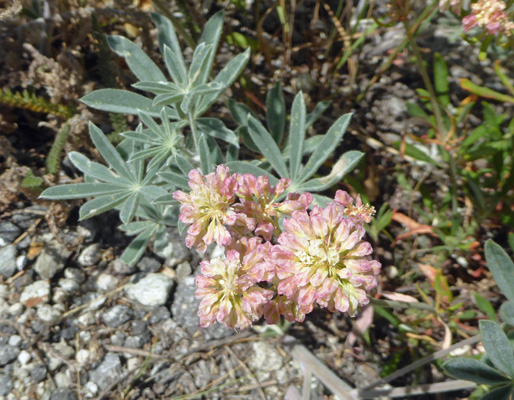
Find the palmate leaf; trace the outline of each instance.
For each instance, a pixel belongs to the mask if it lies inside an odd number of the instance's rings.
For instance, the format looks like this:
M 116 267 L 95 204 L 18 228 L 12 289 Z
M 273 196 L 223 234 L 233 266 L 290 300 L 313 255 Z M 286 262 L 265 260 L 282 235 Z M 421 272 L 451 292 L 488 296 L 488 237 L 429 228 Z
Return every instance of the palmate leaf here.
M 143 165 L 141 161 L 126 162 L 118 150 L 109 141 L 100 129 L 90 123 L 90 138 L 111 169 L 90 160 L 85 156 L 79 153 L 71 152 L 69 156 L 73 164 L 93 182 L 66 185 L 49 188 L 42 193 L 40 197 L 57 200 L 95 197 L 80 208 L 80 219 L 89 218 L 114 208 L 120 209 L 120 218 L 123 223 L 128 223 L 134 216 L 143 196 L 150 201 L 155 197 L 162 195 L 162 189 L 151 184 L 151 180 L 157 171 L 151 170 L 144 177 L 143 170 Z M 126 146 L 133 148 L 133 143 L 126 142 Z M 126 151 L 121 144 L 120 151 Z

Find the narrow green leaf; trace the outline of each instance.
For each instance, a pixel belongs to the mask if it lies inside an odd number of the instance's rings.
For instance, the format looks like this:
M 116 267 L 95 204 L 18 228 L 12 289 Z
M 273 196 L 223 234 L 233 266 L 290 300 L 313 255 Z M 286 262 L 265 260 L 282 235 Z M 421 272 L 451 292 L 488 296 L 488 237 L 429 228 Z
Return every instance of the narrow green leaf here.
M 311 155 L 307 163 L 302 170 L 300 178 L 300 182 L 304 182 L 312 176 L 331 154 L 340 142 L 350 122 L 352 114 L 346 114 L 337 119 L 325 135 L 320 145 Z
M 151 17 L 158 29 L 158 37 L 161 54 L 165 57 L 165 47 L 168 47 L 173 53 L 173 60 L 177 65 L 176 69 L 182 71 L 180 75 L 184 78 L 187 77 L 186 67 L 181 48 L 174 29 L 173 25 L 169 19 L 157 13 L 151 13 Z M 178 82 L 186 83 L 185 78 L 184 80 Z
M 279 182 L 277 178 L 267 171 L 257 166 L 247 162 L 243 161 L 234 161 L 228 162 L 226 164 L 232 172 L 236 172 L 242 174 L 247 173 L 257 177 L 260 176 L 268 176 L 271 185 L 275 185 Z
M 235 161 L 237 161 L 239 157 L 239 146 L 229 145 L 226 152 L 226 162 Z
M 234 146 L 239 148 L 239 139 L 237 135 L 231 130 L 227 128 L 224 123 L 220 120 L 215 118 L 200 118 L 196 120 L 197 126 L 200 131 L 214 138 L 221 139 Z
M 450 360 L 443 364 L 443 368 L 447 374 L 455 378 L 467 380 L 481 384 L 492 385 L 499 384 L 508 381 L 508 377 L 506 377 L 493 368 L 482 362 L 471 358 L 456 358 Z
M 76 199 L 99 196 L 123 192 L 127 189 L 122 186 L 117 186 L 112 184 L 100 183 L 79 183 L 77 184 L 70 184 L 51 187 L 45 190 L 40 196 L 42 198 L 57 200 Z
M 175 155 L 176 163 L 176 164 L 181 171 L 182 171 L 185 176 L 188 176 L 189 172 L 193 169 L 195 169 L 195 168 L 191 163 L 188 158 L 184 157 L 183 155 L 177 154 Z
M 505 102 L 514 103 L 514 97 L 503 94 L 488 88 L 482 87 L 473 83 L 468 79 L 460 79 L 460 84 L 462 88 L 474 94 L 484 97 L 494 99 L 501 102 Z
M 220 89 L 216 92 L 210 94 L 204 95 L 198 107 L 195 111 L 195 116 L 199 116 L 205 112 L 216 100 L 226 88 L 230 87 L 241 73 L 248 62 L 250 58 L 250 49 L 238 55 L 229 61 L 229 62 L 217 75 L 213 82 L 220 84 Z
M 312 194 L 313 199 L 313 203 L 314 203 L 320 207 L 325 207 L 329 204 L 334 202 L 334 200 L 326 196 L 321 195 L 317 194 Z
M 140 233 L 146 229 L 150 227 L 155 224 L 153 221 L 134 221 L 123 225 L 118 228 L 119 229 L 123 231 L 129 236 L 133 236 Z
M 193 56 L 188 75 L 190 88 L 196 82 L 205 71 L 206 68 L 208 68 L 208 64 L 206 61 L 209 57 L 212 50 L 212 45 L 205 45 L 204 43 L 200 43 L 195 50 Z M 206 82 L 198 82 L 200 85 Z
M 140 110 L 145 112 L 152 116 L 159 117 L 161 109 L 161 107 L 154 107 L 151 100 L 138 94 L 124 90 L 116 89 L 100 89 L 92 92 L 82 98 L 81 101 L 90 107 L 100 110 L 110 112 L 137 115 Z M 177 112 L 170 110 L 170 117 L 174 119 L 179 119 Z
M 268 161 L 281 177 L 288 177 L 288 172 L 280 151 L 277 145 L 271 136 L 257 119 L 250 115 L 248 116 L 248 127 L 250 136 L 262 154 Z
M 300 184 L 294 189 L 303 192 L 317 192 L 325 190 L 342 180 L 343 177 L 349 172 L 354 169 L 364 155 L 364 153 L 357 151 L 349 151 L 344 153 L 334 165 L 329 175 L 320 178 L 316 178 Z
M 500 308 L 500 313 L 499 313 L 502 320 L 507 324 L 511 326 L 514 326 L 514 302 L 510 301 L 506 301 L 508 302 L 503 303 Z
M 110 142 L 102 131 L 92 123 L 90 123 L 89 128 L 90 136 L 93 143 L 104 159 L 116 172 L 131 181 L 134 179 L 125 162 L 114 146 Z
M 290 172 L 291 180 L 295 182 L 300 169 L 303 152 L 303 147 L 305 138 L 306 108 L 302 92 L 300 91 L 295 97 L 292 107 L 289 135 L 289 140 L 291 149 L 290 166 Z
M 139 202 L 139 196 L 137 193 L 128 197 L 123 204 L 123 205 L 120 212 L 120 219 L 124 224 L 128 224 L 133 218 L 137 209 Z
M 212 69 L 212 67 L 217 50 L 223 26 L 224 13 L 223 11 L 219 11 L 211 17 L 207 23 L 200 39 L 199 44 L 204 43 L 205 46 L 212 46 L 212 50 L 210 51 L 209 56 L 205 61 L 205 67 L 199 75 L 198 80 L 199 83 L 205 83 L 208 79 Z
M 432 164 L 441 167 L 441 164 L 436 161 L 430 156 L 422 150 L 415 146 L 409 143 L 405 143 L 405 154 L 417 160 Z M 392 144 L 398 149 L 400 149 L 402 145 L 400 141 L 396 141 Z
M 187 71 L 185 65 L 176 60 L 182 57 L 181 53 L 179 58 L 176 53 L 166 45 L 164 45 L 164 59 L 167 70 L 173 80 L 177 85 L 186 87 L 188 83 L 187 78 Z
M 492 321 L 482 320 L 479 323 L 481 333 L 484 347 L 487 353 L 495 367 L 512 378 L 514 375 L 514 352 L 506 335 L 497 323 Z
M 167 80 L 159 68 L 142 49 L 134 43 L 122 36 L 112 35 L 107 37 L 107 41 L 111 49 L 117 54 L 122 57 L 124 57 L 130 69 L 140 81 L 147 81 L 164 82 Z
M 107 182 L 112 183 L 116 185 L 124 184 L 131 184 L 126 178 L 116 174 L 112 171 L 103 165 L 96 162 L 91 161 L 85 156 L 80 153 L 76 152 L 70 152 L 68 156 L 71 161 L 74 165 L 77 168 L 86 175 L 88 175 L 96 179 Z
M 487 264 L 497 284 L 503 293 L 510 301 L 514 301 L 514 264 L 505 251 L 500 246 L 490 239 L 485 243 L 485 256 Z
M 151 229 L 148 229 L 139 234 L 129 245 L 122 254 L 121 259 L 123 262 L 131 266 L 135 265 L 142 255 L 146 249 L 148 243 L 155 231 L 155 227 Z
M 190 189 L 188 185 L 188 180 L 186 176 L 177 174 L 173 172 L 169 171 L 165 172 L 163 172 L 159 174 L 160 177 L 166 181 L 166 183 L 171 183 L 175 185 L 185 189 L 190 190 Z
M 284 134 L 286 118 L 286 112 L 285 101 L 280 82 L 277 82 L 273 88 L 268 92 L 266 100 L 266 114 L 267 124 L 271 134 L 276 143 L 281 145 Z
M 211 162 L 209 149 L 204 135 L 202 134 L 201 133 L 198 143 L 199 151 L 201 166 L 202 173 L 205 175 L 211 172 Z
M 98 197 L 85 203 L 86 204 L 82 205 L 79 211 L 79 215 L 80 221 L 97 215 L 114 208 L 123 203 L 131 194 L 127 191 L 121 194 L 114 194 Z
M 154 94 L 163 94 L 174 93 L 180 91 L 180 88 L 176 85 L 170 82 L 160 83 L 162 82 L 155 82 L 143 81 L 141 82 L 137 82 L 131 86 L 137 89 L 147 91 Z
M 474 298 L 477 305 L 482 312 L 487 315 L 488 318 L 493 321 L 496 322 L 496 313 L 494 308 L 492 304 L 486 299 L 475 292 L 474 294 Z
M 325 100 L 316 104 L 315 108 L 314 109 L 311 113 L 307 115 L 306 125 L 306 129 L 307 129 L 314 124 L 323 113 L 330 105 L 332 101 Z
M 442 105 L 446 107 L 450 104 L 449 85 L 449 70 L 445 60 L 440 53 L 436 52 L 434 55 L 433 65 L 434 69 L 434 84 L 436 93 L 439 100 Z

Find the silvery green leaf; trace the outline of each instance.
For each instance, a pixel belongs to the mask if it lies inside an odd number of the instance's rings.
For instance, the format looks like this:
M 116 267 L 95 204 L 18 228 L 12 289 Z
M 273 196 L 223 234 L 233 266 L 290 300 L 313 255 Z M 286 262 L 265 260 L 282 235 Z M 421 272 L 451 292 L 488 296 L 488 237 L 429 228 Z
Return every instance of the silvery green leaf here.
M 156 96 L 153 101 L 152 105 L 156 107 L 164 106 L 167 105 L 171 105 L 180 102 L 185 97 L 184 93 L 169 93 L 165 94 L 161 94 Z
M 313 193 L 312 195 L 313 199 L 313 203 L 314 203 L 320 207 L 325 207 L 329 204 L 334 202 L 334 199 L 329 198 L 329 197 Z
M 205 136 L 201 134 L 198 141 L 199 152 L 202 172 L 205 175 L 211 172 L 211 161 L 209 148 L 206 141 Z
M 213 138 L 209 136 L 205 136 L 206 142 L 207 140 L 208 147 L 210 150 L 210 158 L 213 169 L 215 167 L 214 166 L 225 163 L 224 162 L 223 155 L 221 150 L 218 144 Z
M 243 53 L 239 54 L 231 60 L 229 62 L 217 75 L 213 82 L 220 85 L 219 91 L 204 95 L 199 105 L 197 110 L 195 110 L 195 115 L 199 116 L 205 112 L 223 92 L 226 88 L 230 87 L 242 71 L 248 62 L 250 57 L 250 49 L 248 49 Z
M 77 184 L 72 184 L 56 186 L 48 188 L 40 195 L 40 197 L 52 200 L 77 199 L 98 196 L 102 196 L 120 192 L 125 190 L 125 187 L 111 184 L 101 183 L 79 183 Z
M 209 67 L 207 61 L 213 48 L 213 45 L 207 45 L 204 43 L 199 43 L 194 52 L 192 61 L 189 70 L 188 79 L 189 77 L 189 86 L 192 87 L 197 81 L 205 70 L 205 69 Z M 199 84 L 206 83 L 200 81 Z
M 232 161 L 225 164 L 230 168 L 231 172 L 236 172 L 242 174 L 248 173 L 257 177 L 260 176 L 268 176 L 271 185 L 275 185 L 278 183 L 278 179 L 267 171 L 253 164 L 243 161 Z
M 291 149 L 290 166 L 290 175 L 293 182 L 295 181 L 300 169 L 303 152 L 303 148 L 305 137 L 306 108 L 302 92 L 300 91 L 295 97 L 292 107 L 289 135 L 289 141 Z
M 123 262 L 131 266 L 135 265 L 135 264 L 140 258 L 146 249 L 148 243 L 151 238 L 155 232 L 156 228 L 153 226 L 145 230 L 138 235 L 129 245 L 122 254 L 121 259 Z
M 248 118 L 251 114 L 254 118 L 258 118 L 248 106 L 242 103 L 240 103 L 230 98 L 228 100 L 228 107 L 231 113 L 233 119 L 240 125 L 247 126 L 248 124 Z
M 125 162 L 122 158 L 119 153 L 116 149 L 107 138 L 103 132 L 97 127 L 93 123 L 89 123 L 89 128 L 90 136 L 93 143 L 104 159 L 117 173 L 123 176 L 129 180 L 132 180 L 132 175 L 129 170 Z
M 503 248 L 489 238 L 485 245 L 485 256 L 488 267 L 493 275 L 495 281 L 502 292 L 510 301 L 514 301 L 514 264 L 513 262 Z
M 200 118 L 196 120 L 197 127 L 200 131 L 214 138 L 221 139 L 234 146 L 239 147 L 239 139 L 237 135 L 231 130 L 227 128 L 221 120 L 214 118 Z
M 310 154 L 317 148 L 318 148 L 321 143 L 323 139 L 324 135 L 315 135 L 308 138 L 304 141 L 303 150 L 303 154 L 304 156 Z M 290 156 L 291 147 L 289 141 L 287 146 L 282 152 L 283 158 L 287 160 Z
M 306 125 L 306 129 L 313 125 L 313 124 L 323 113 L 330 105 L 332 101 L 322 101 L 318 103 L 317 103 L 312 113 L 308 114 L 307 116 Z
M 503 303 L 500 308 L 500 313 L 499 313 L 502 320 L 507 324 L 511 326 L 514 326 L 514 302 L 510 301 L 506 301 L 508 302 Z
M 157 205 L 163 205 L 176 204 L 177 202 L 170 194 L 166 194 L 168 195 L 158 197 L 153 200 L 152 203 L 152 204 Z
M 298 181 L 303 182 L 311 177 L 331 154 L 340 142 L 349 124 L 351 118 L 351 114 L 346 114 L 337 119 L 325 135 L 318 148 L 311 155 L 307 163 L 302 170 L 302 171 Z
M 109 112 L 129 114 L 136 114 L 141 110 L 153 116 L 157 117 L 160 115 L 161 107 L 154 107 L 151 100 L 138 94 L 124 90 L 116 89 L 99 89 L 88 94 L 81 99 L 82 102 L 92 108 Z M 179 119 L 179 117 L 176 111 L 172 110 L 170 113 L 170 118 Z
M 456 358 L 450 360 L 443 364 L 443 368 L 448 375 L 458 379 L 462 379 L 482 384 L 491 385 L 495 385 L 503 383 L 509 379 L 493 368 L 482 362 L 471 358 Z
M 85 174 L 96 179 L 114 184 L 119 184 L 120 181 L 124 181 L 128 184 L 131 182 L 124 177 L 119 175 L 118 175 L 103 165 L 96 162 L 91 161 L 85 156 L 80 153 L 76 152 L 70 152 L 68 156 L 71 161 L 75 167 Z
M 98 197 L 85 203 L 85 204 L 80 207 L 79 214 L 80 220 L 86 219 L 97 215 L 114 208 L 121 204 L 130 196 L 130 192 L 126 192 Z
M 239 152 L 239 146 L 229 145 L 226 152 L 226 160 L 227 162 L 236 161 L 238 160 Z
M 208 81 L 212 68 L 218 45 L 222 31 L 223 25 L 224 11 L 219 11 L 210 18 L 205 27 L 199 42 L 201 45 L 202 43 L 206 46 L 211 46 L 211 50 L 208 57 L 205 61 L 205 66 L 200 73 L 198 79 L 197 79 L 199 83 L 204 83 Z
M 266 117 L 269 130 L 276 143 L 280 145 L 284 135 L 286 116 L 285 102 L 280 82 L 277 82 L 273 88 L 267 93 L 266 102 Z
M 187 158 L 180 154 L 176 154 L 175 156 L 176 162 L 177 167 L 182 171 L 185 176 L 187 176 L 191 170 L 196 168 L 190 163 L 191 162 Z
M 249 133 L 248 127 L 246 126 L 240 126 L 235 131 L 236 135 L 242 138 L 243 142 L 247 148 L 257 153 L 261 153 L 260 152 L 257 146 L 252 139 Z
M 166 82 L 166 78 L 157 65 L 148 57 L 144 51 L 140 49 L 137 45 L 124 37 L 116 35 L 106 36 L 110 48 L 120 56 L 124 57 L 130 69 L 140 81 Z
M 180 175 L 171 171 L 167 171 L 159 174 L 160 177 L 164 179 L 167 183 L 171 183 L 181 188 L 185 189 L 190 190 L 188 183 L 188 179 L 185 175 Z M 154 202 L 155 204 L 155 199 Z
M 166 94 L 174 92 L 179 92 L 181 89 L 176 85 L 170 82 L 159 82 L 144 81 L 138 82 L 131 86 L 137 89 L 147 91 L 156 95 L 161 94 Z
M 194 95 L 193 96 L 192 92 L 187 92 L 182 100 L 181 105 L 180 103 L 180 108 L 183 113 L 188 114 L 190 110 Z
M 164 45 L 164 50 L 163 54 L 166 67 L 171 77 L 176 84 L 184 87 L 188 85 L 187 78 L 187 72 L 182 56 L 181 52 L 177 53 L 166 45 Z
M 120 212 L 120 220 L 125 224 L 129 223 L 133 218 L 137 209 L 139 201 L 139 196 L 136 194 L 132 194 L 134 195 L 129 196 L 124 202 Z
M 124 231 L 127 235 L 132 236 L 141 233 L 141 232 L 155 224 L 153 221 L 134 221 L 127 224 L 125 224 L 119 227 L 120 230 Z
M 277 172 L 282 177 L 288 177 L 288 172 L 280 151 L 277 145 L 271 136 L 259 121 L 250 115 L 248 118 L 248 127 L 250 136 L 262 154 Z
M 479 321 L 480 332 L 482 336 L 484 347 L 491 361 L 497 369 L 506 374 L 513 379 L 514 375 L 514 351 L 507 336 L 498 324 L 492 321 L 484 320 Z
M 337 183 L 349 172 L 355 167 L 363 156 L 364 153 L 357 151 L 349 151 L 344 153 L 334 165 L 330 174 L 324 177 L 312 179 L 306 182 L 300 184 L 294 188 L 289 189 L 293 191 L 297 190 L 303 192 L 317 192 L 325 190 Z
M 160 152 L 159 148 L 152 147 L 154 148 L 148 148 L 144 150 L 139 151 L 135 153 L 131 154 L 129 161 L 133 161 L 137 160 L 144 159 L 155 156 Z

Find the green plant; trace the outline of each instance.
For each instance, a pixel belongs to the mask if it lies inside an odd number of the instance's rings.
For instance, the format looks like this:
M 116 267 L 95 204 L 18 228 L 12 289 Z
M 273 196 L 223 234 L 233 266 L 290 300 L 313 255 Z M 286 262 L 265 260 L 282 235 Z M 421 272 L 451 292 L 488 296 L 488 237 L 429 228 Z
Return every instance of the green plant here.
M 486 385 L 486 393 L 480 398 L 486 400 L 495 400 L 510 399 L 514 392 L 514 348 L 511 342 L 510 333 L 514 324 L 514 264 L 505 251 L 497 244 L 489 239 L 485 246 L 486 261 L 497 284 L 507 299 L 502 305 L 499 313 L 503 323 L 501 327 L 495 320 L 480 320 L 480 332 L 486 353 L 481 360 L 470 358 L 457 358 L 447 361 L 443 366 L 446 373 L 454 378 L 469 380 L 481 385 Z M 481 305 L 488 308 L 490 313 L 492 307 L 485 305 Z M 506 328 L 508 333 L 504 333 Z
M 214 15 L 208 22 L 193 55 L 191 63 L 187 67 L 172 24 L 166 17 L 153 13 L 152 17 L 158 29 L 159 44 L 171 81 L 167 80 L 161 70 L 138 46 L 121 36 L 108 36 L 107 42 L 113 51 L 123 57 L 138 80 L 132 87 L 149 94 L 152 98 L 133 92 L 117 89 L 100 89 L 85 96 L 82 101 L 91 107 L 108 112 L 138 115 L 141 122 L 135 130 L 122 133 L 123 141 L 115 147 L 99 128 L 90 123 L 90 135 L 93 143 L 109 166 L 102 165 L 75 151 L 69 154 L 70 161 L 85 175 L 85 182 L 48 188 L 41 196 L 53 200 L 92 198 L 80 208 L 80 219 L 88 218 L 112 209 L 119 210 L 122 224 L 121 229 L 135 238 L 122 255 L 122 260 L 130 265 L 135 263 L 152 240 L 156 251 L 167 245 L 166 227 L 176 225 L 182 230 L 185 226 L 177 221 L 178 202 L 170 196 L 175 189 L 188 188 L 189 172 L 198 167 L 204 175 L 213 171 L 216 165 L 226 164 L 235 172 L 269 176 L 271 185 L 277 184 L 277 177 L 290 179 L 289 192 L 323 191 L 336 183 L 357 164 L 363 153 L 356 151 L 345 152 L 336 162 L 328 176 L 314 177 L 317 171 L 340 143 L 351 118 L 350 113 L 340 117 L 325 135 L 316 135 L 306 140 L 307 130 L 327 107 L 328 103 L 322 102 L 308 115 L 302 94 L 296 96 L 292 106 L 289 135 L 285 135 L 286 112 L 284 98 L 279 84 L 269 92 L 267 99 L 267 130 L 248 107 L 231 99 L 227 102 L 235 121 L 240 125 L 236 131 L 229 130 L 221 119 L 202 116 L 235 80 L 248 62 L 250 54 L 249 49 L 230 60 L 214 79 L 209 79 L 222 30 L 223 12 Z M 249 148 L 261 154 L 263 158 L 252 161 L 239 160 L 240 137 Z M 314 195 L 319 204 L 328 201 L 324 196 Z M 303 163 L 303 157 L 310 154 L 307 163 Z

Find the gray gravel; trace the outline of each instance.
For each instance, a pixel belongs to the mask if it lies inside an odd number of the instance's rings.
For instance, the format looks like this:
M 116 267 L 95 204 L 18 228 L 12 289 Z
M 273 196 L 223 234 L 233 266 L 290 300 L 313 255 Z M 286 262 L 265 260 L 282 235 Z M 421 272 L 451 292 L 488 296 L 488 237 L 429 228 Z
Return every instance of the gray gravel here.
M 17 251 L 16 247 L 12 245 L 8 245 L 0 249 L 0 275 L 6 277 L 10 277 L 15 274 L 16 268 L 16 261 Z

